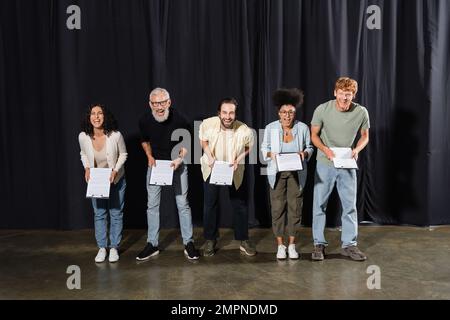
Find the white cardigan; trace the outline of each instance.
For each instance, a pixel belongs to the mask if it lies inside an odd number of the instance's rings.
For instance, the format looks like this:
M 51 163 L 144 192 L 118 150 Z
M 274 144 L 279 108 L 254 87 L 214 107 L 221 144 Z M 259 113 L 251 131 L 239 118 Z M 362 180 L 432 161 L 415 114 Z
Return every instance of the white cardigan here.
M 114 183 L 116 184 L 125 173 L 124 166 L 123 166 L 127 158 L 127 152 L 125 143 L 123 137 L 119 131 L 114 131 L 108 136 L 106 136 L 106 154 L 108 165 L 108 167 L 118 172 L 115 178 Z M 81 152 L 80 151 L 81 158 L 84 168 L 94 168 L 95 165 L 94 160 L 94 150 L 92 142 L 91 137 L 84 132 L 79 133 L 79 141 Z

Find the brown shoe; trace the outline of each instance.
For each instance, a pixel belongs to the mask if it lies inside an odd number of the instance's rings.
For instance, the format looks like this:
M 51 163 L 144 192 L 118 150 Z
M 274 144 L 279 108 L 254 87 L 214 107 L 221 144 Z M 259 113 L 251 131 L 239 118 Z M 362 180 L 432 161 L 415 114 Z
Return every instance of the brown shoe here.
M 368 258 L 367 257 L 364 253 L 359 250 L 357 246 L 348 246 L 350 247 L 343 248 L 341 254 L 344 256 L 350 257 L 352 260 L 359 261 L 364 261 Z
M 312 260 L 315 261 L 320 261 L 324 260 L 325 248 L 325 246 L 321 244 L 317 245 L 315 245 L 312 254 Z

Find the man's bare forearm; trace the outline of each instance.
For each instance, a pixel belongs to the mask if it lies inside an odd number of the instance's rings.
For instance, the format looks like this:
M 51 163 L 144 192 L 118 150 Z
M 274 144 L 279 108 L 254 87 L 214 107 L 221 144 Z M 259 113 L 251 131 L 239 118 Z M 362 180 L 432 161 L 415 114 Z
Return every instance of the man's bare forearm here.
M 214 158 L 211 151 L 209 147 L 209 143 L 210 142 L 206 141 L 201 140 L 201 144 L 202 148 L 206 155 L 210 158 Z
M 153 158 L 151 145 L 150 144 L 149 142 L 142 142 L 141 145 L 148 159 Z
M 325 152 L 325 148 L 326 149 L 329 147 L 324 144 L 323 143 L 321 139 L 318 135 L 319 134 L 312 133 L 311 138 L 311 140 L 315 147 L 322 151 L 323 152 Z
M 365 132 L 365 133 L 361 135 L 360 139 L 359 139 L 355 148 L 355 151 L 359 153 L 360 152 L 366 147 L 369 142 L 369 136 L 368 132 Z

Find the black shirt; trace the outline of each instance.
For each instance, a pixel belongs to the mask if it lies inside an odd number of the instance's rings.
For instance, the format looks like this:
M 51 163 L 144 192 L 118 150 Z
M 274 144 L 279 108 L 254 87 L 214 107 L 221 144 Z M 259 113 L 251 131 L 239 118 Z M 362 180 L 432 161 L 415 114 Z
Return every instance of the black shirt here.
M 141 137 L 141 142 L 149 142 L 152 150 L 153 157 L 158 160 L 171 160 L 171 153 L 173 149 L 180 141 L 171 141 L 171 137 L 174 130 L 182 128 L 189 131 L 190 127 L 186 119 L 174 109 L 170 106 L 169 112 L 169 116 L 167 120 L 163 122 L 157 122 L 149 109 L 141 118 L 139 122 Z M 180 150 L 176 150 L 177 154 Z

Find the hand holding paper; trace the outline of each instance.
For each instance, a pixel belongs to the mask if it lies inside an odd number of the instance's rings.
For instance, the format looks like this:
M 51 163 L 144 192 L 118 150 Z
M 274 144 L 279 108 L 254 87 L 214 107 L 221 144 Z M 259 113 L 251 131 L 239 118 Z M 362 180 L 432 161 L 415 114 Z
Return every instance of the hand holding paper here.
M 335 168 L 352 169 L 357 169 L 358 167 L 356 161 L 353 157 L 353 153 L 351 148 L 330 148 L 335 155 L 333 159 L 333 163 L 335 167 Z
M 152 167 L 150 180 L 149 184 L 154 185 L 162 185 L 160 186 L 168 185 L 172 185 L 173 175 L 174 170 L 172 167 L 172 161 L 166 160 L 155 160 L 156 163 L 154 167 Z
M 214 166 L 211 173 L 210 180 L 210 184 L 227 185 L 232 185 L 233 176 L 234 170 L 234 165 L 227 162 L 219 161 L 215 161 Z
M 277 164 L 278 168 L 278 171 L 282 172 L 283 171 L 292 171 L 303 170 L 302 162 L 299 153 L 282 153 L 276 155 Z
M 109 198 L 110 186 L 111 168 L 90 168 L 89 180 L 86 195 L 87 198 L 98 198 L 105 199 Z

